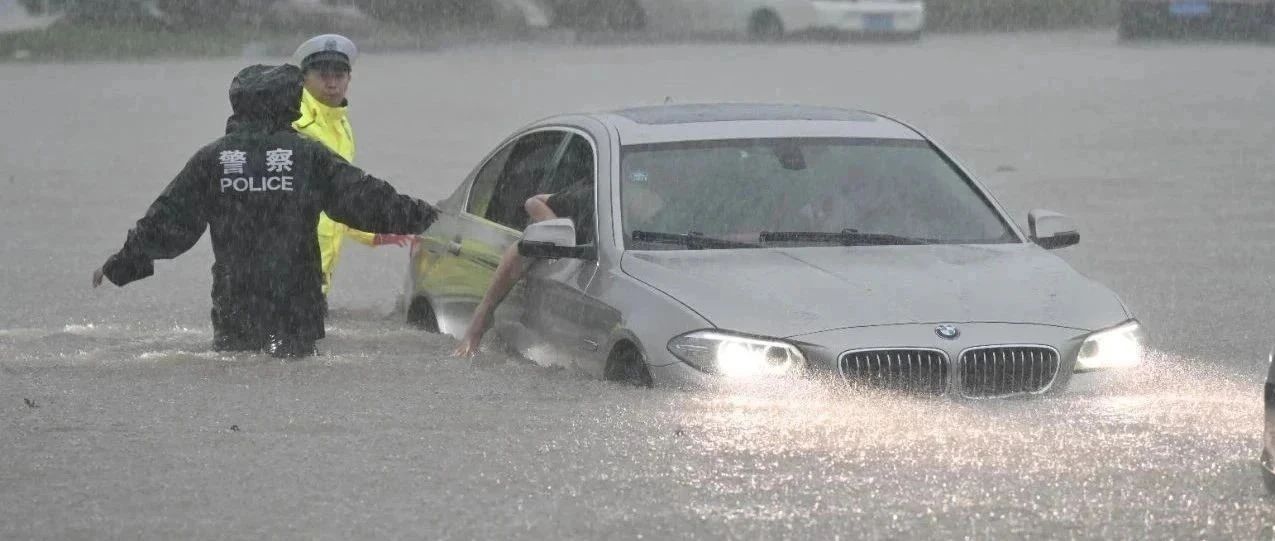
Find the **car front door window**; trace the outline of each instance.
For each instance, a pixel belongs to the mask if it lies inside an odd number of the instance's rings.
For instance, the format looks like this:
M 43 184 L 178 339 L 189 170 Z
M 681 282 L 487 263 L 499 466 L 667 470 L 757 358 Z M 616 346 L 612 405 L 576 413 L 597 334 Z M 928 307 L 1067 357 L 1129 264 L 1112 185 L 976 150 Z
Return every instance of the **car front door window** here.
M 527 224 L 528 218 L 524 205 L 526 200 L 536 194 L 538 189 L 551 170 L 556 156 L 566 134 L 560 131 L 539 131 L 524 136 L 511 146 L 511 150 L 492 186 L 488 201 L 482 209 L 475 205 L 472 214 L 516 230 L 522 230 Z M 474 184 L 478 187 L 478 178 Z

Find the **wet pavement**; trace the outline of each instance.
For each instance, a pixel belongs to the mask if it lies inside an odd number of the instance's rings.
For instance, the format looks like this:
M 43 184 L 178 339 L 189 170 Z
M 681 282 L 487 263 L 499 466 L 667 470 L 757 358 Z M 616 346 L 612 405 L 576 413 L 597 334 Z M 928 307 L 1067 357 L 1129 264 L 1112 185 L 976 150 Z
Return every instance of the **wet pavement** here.
M 981 177 L 1022 225 L 1029 208 L 1060 210 L 1081 224 L 1082 245 L 1057 252 L 1081 271 L 1116 290 L 1146 324 L 1157 352 L 1144 369 L 1092 382 L 1065 395 L 1039 400 L 961 401 L 856 393 L 819 381 L 712 391 L 636 390 L 488 353 L 473 363 L 447 357 L 453 340 L 411 330 L 392 311 L 407 269 L 404 249 L 348 246 L 336 279 L 331 327 L 322 357 L 294 363 L 209 352 L 209 242 L 127 289 L 90 289 L 89 273 L 122 243 L 126 230 L 194 150 L 222 131 L 229 78 L 246 60 L 0 66 L 6 129 L 0 151 L 0 457 L 0 538 L 422 537 L 439 538 L 1144 538 L 1269 538 L 1275 526 L 1275 498 L 1264 496 L 1256 464 L 1261 418 L 1260 385 L 1265 371 L 1275 252 L 1271 172 L 1275 167 L 1275 56 L 1268 47 L 1238 43 L 1119 45 L 1112 31 L 928 37 L 918 44 L 729 44 L 472 47 L 428 53 L 367 55 L 355 70 L 352 115 L 360 146 L 357 162 L 405 190 L 434 200 L 448 194 L 481 156 L 514 128 L 548 114 L 675 101 L 776 101 L 855 107 L 890 113 L 927 131 Z

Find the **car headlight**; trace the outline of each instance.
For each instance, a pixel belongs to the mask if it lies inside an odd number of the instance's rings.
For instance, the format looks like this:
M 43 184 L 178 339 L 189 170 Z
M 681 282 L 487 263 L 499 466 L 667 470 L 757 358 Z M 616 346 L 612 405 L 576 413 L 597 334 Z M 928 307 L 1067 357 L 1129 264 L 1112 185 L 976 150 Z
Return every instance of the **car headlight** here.
M 1137 320 L 1131 320 L 1113 328 L 1096 332 L 1085 339 L 1078 354 L 1075 371 L 1080 372 L 1104 369 L 1133 367 L 1141 363 L 1145 345 L 1145 334 Z
M 676 357 L 703 371 L 733 377 L 774 376 L 801 372 L 806 368 L 807 360 L 800 350 L 793 345 L 779 340 L 733 334 L 718 331 L 702 330 L 678 336 L 669 341 L 668 348 Z

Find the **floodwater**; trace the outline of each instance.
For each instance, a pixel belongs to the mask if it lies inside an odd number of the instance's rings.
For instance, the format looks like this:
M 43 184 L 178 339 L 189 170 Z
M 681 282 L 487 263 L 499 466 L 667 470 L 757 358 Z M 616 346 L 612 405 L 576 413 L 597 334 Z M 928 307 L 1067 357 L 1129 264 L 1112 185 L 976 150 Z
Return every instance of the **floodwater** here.
M 1034 207 L 1065 212 L 1081 225 L 1082 245 L 1057 252 L 1082 272 L 1118 291 L 1149 329 L 1156 354 L 1139 371 L 1103 377 L 1061 396 L 1037 400 L 965 401 L 858 393 L 816 381 L 703 391 L 630 389 L 487 352 L 474 362 L 447 357 L 454 340 L 410 329 L 393 310 L 407 272 L 405 249 L 348 246 L 337 274 L 329 333 L 318 358 L 286 363 L 262 356 L 213 354 L 208 320 L 211 252 L 206 239 L 177 261 L 159 263 L 156 276 L 124 288 L 89 288 L 90 272 L 121 245 L 126 231 L 192 152 L 222 131 L 229 77 L 251 59 L 0 66 L 0 140 L 0 531 L 2 538 L 426 537 L 431 538 L 1261 538 L 1275 533 L 1275 499 L 1264 495 L 1257 467 L 1264 377 L 1274 280 L 1275 58 L 1269 47 L 1232 43 L 1120 45 L 1111 31 L 928 37 L 918 44 L 497 45 L 424 53 L 366 55 L 356 68 L 351 98 L 361 166 L 431 201 L 445 196 L 481 157 L 514 128 L 548 114 L 675 101 L 775 101 L 854 107 L 890 113 L 927 131 L 981 177 L 1021 224 Z

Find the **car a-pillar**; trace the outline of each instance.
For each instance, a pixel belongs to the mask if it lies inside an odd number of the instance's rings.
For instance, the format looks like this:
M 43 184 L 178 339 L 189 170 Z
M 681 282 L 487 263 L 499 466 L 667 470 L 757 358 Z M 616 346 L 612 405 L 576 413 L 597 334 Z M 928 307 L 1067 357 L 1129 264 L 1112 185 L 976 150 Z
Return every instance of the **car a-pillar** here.
M 644 356 L 637 345 L 627 340 L 621 340 L 613 347 L 604 367 L 604 379 L 608 381 L 620 382 L 640 387 L 653 388 L 653 380 Z

